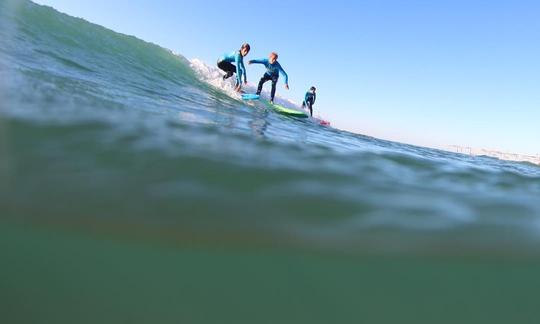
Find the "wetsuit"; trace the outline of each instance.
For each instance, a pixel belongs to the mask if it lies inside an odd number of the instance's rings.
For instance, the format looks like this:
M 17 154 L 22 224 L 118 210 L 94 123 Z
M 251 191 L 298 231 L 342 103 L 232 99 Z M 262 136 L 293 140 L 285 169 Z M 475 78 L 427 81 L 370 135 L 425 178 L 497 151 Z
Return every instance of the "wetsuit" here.
M 308 91 L 305 96 L 305 97 L 304 101 L 302 105 L 303 107 L 308 106 L 311 116 L 313 116 L 313 110 L 312 106 L 313 106 L 316 100 L 316 93 L 312 93 L 311 91 Z
M 288 76 L 279 63 L 276 61 L 271 65 L 268 59 L 262 59 L 260 60 L 252 60 L 251 63 L 258 64 L 262 64 L 266 67 L 267 71 L 266 72 L 261 79 L 258 86 L 257 94 L 260 95 L 263 85 L 268 81 L 272 80 L 271 101 L 275 100 L 274 99 L 276 90 L 276 85 L 279 78 L 280 72 L 284 76 L 285 80 L 285 85 L 288 85 Z
M 236 86 L 241 85 L 242 74 L 244 77 L 244 81 L 247 82 L 247 75 L 245 65 L 244 67 L 243 57 L 240 53 L 240 51 L 236 51 L 229 54 L 223 55 L 218 61 L 217 65 L 219 68 L 227 73 L 223 78 L 226 79 L 231 77 L 236 72 Z M 231 63 L 235 62 L 236 66 Z

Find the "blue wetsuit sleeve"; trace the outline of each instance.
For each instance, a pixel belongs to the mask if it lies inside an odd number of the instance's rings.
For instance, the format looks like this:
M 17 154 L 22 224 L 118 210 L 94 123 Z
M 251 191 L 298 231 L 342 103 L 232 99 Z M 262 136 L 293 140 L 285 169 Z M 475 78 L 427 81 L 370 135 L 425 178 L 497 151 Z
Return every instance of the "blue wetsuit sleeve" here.
M 247 69 L 245 67 L 243 60 L 242 61 L 242 68 L 244 72 L 244 80 L 247 84 Z
M 265 59 L 256 59 L 249 61 L 254 64 L 261 64 L 265 65 L 267 64 L 267 60 Z
M 279 66 L 279 72 L 284 76 L 285 80 L 285 84 L 288 85 L 288 76 L 287 74 L 281 66 L 280 64 Z
M 309 92 L 306 92 L 304 99 L 304 102 L 307 103 L 309 95 Z
M 313 104 L 315 104 L 316 99 L 316 95 L 314 92 L 313 97 Z
M 243 73 L 245 73 L 245 68 L 243 68 L 243 61 L 241 56 L 238 52 L 235 56 L 236 70 L 236 77 L 238 84 L 241 84 L 241 78 Z
M 239 63 L 236 65 L 239 66 L 241 71 L 242 71 L 244 77 L 244 81 L 247 82 L 247 71 L 244 64 L 243 57 L 242 58 L 239 54 Z M 241 76 L 240 79 L 241 81 Z

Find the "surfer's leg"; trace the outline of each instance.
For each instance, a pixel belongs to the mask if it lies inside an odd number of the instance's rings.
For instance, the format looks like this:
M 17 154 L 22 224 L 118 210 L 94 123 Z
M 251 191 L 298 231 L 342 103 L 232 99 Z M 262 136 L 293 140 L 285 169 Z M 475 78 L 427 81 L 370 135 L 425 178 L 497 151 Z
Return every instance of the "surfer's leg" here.
M 313 115 L 313 107 L 312 109 L 313 102 L 311 98 L 308 98 L 307 102 L 306 103 L 310 111 L 311 118 Z
M 224 80 L 229 78 L 233 76 L 233 75 L 236 71 L 236 66 L 231 63 L 223 61 L 219 61 L 221 62 L 218 62 L 218 67 L 226 73 L 223 77 Z
M 265 83 L 270 80 L 271 80 L 266 73 L 260 80 L 258 86 L 257 93 L 255 94 L 260 95 L 261 92 L 264 84 Z
M 278 79 L 279 78 L 274 76 L 271 80 L 272 80 L 272 83 L 271 98 L 272 103 L 274 100 L 276 90 L 276 86 Z
M 261 78 L 259 82 L 258 87 L 256 94 L 259 95 L 260 95 L 260 94 L 262 90 L 263 85 L 265 81 L 264 77 L 262 78 Z

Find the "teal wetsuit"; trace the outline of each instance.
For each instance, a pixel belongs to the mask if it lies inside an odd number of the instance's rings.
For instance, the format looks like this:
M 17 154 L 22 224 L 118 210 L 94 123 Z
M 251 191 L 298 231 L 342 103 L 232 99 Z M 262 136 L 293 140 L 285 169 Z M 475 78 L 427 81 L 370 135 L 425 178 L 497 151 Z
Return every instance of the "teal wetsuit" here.
M 227 78 L 231 76 L 236 72 L 236 79 L 237 85 L 241 84 L 242 76 L 244 77 L 244 81 L 247 82 L 247 75 L 245 65 L 244 67 L 243 57 L 240 53 L 240 51 L 236 51 L 228 54 L 224 54 L 218 61 L 218 67 L 227 73 L 224 78 Z M 234 62 L 236 66 L 232 64 Z
M 313 106 L 316 100 L 316 93 L 314 92 L 308 91 L 305 95 L 304 102 L 303 100 L 302 107 L 308 106 L 307 107 L 309 108 L 311 116 L 313 116 Z
M 278 80 L 280 72 L 284 76 L 285 80 L 285 84 L 288 85 L 288 76 L 279 63 L 276 61 L 271 65 L 268 59 L 261 59 L 259 60 L 253 60 L 249 62 L 251 63 L 258 64 L 262 64 L 266 67 L 267 71 L 266 72 L 261 79 L 258 86 L 257 95 L 261 93 L 264 83 L 271 80 L 272 81 L 271 98 L 272 103 L 275 96 L 276 88 L 276 84 Z
M 312 106 L 315 103 L 316 99 L 316 93 L 314 93 L 310 91 L 309 91 L 305 94 L 304 103 L 311 103 Z
M 268 59 L 262 59 L 258 60 L 253 60 L 249 62 L 256 64 L 261 64 L 265 66 L 267 70 L 265 74 L 266 74 L 271 77 L 278 77 L 280 72 L 284 77 L 285 79 L 285 84 L 288 84 L 288 76 L 281 66 L 278 61 L 274 61 L 276 62 L 272 64 L 271 65 Z

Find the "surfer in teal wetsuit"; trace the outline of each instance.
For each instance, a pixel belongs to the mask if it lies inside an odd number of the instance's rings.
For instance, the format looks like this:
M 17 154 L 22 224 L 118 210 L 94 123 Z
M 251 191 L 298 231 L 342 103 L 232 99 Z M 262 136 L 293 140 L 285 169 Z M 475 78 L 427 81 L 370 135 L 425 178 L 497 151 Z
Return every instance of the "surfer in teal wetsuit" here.
M 306 94 L 304 100 L 302 104 L 302 108 L 308 107 L 310 111 L 311 117 L 313 117 L 313 110 L 312 106 L 313 106 L 316 100 L 316 89 L 313 85 Z
M 244 78 L 244 83 L 247 84 L 247 76 L 246 69 L 244 65 L 243 58 L 248 55 L 250 50 L 250 46 L 248 43 L 244 43 L 239 50 L 231 53 L 223 55 L 217 62 L 217 66 L 226 73 L 223 77 L 224 81 L 225 80 L 233 76 L 234 73 L 236 73 L 236 81 L 235 90 L 239 92 L 241 90 L 242 82 L 242 75 Z M 235 62 L 236 66 L 231 63 Z
M 288 76 L 281 66 L 277 61 L 278 57 L 278 53 L 272 52 L 268 59 L 253 60 L 249 61 L 249 64 L 263 64 L 267 70 L 261 79 L 258 85 L 257 95 L 260 95 L 263 85 L 268 81 L 272 80 L 271 101 L 273 105 L 276 89 L 276 85 L 279 78 L 280 73 L 284 76 L 285 80 L 285 87 L 288 91 L 289 88 L 288 83 Z

